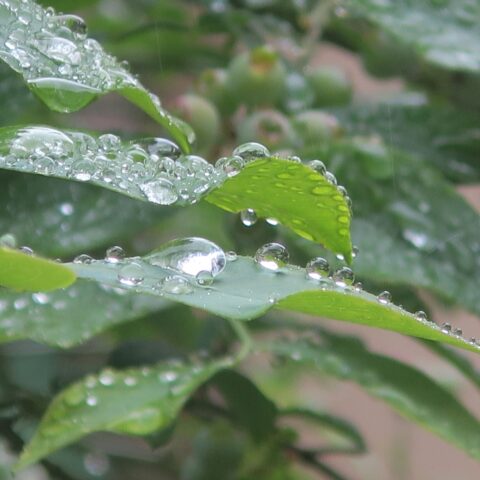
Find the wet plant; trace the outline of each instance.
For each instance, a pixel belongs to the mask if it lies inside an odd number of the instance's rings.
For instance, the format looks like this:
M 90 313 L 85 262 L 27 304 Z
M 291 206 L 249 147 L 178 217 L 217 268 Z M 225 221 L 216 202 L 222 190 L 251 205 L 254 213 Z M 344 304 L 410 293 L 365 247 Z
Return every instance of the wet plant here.
M 365 339 L 378 328 L 406 336 L 426 347 L 478 388 L 480 376 L 473 363 L 480 350 L 475 333 L 438 321 L 424 292 L 479 315 L 480 218 L 455 187 L 479 182 L 479 114 L 465 92 L 477 92 L 480 64 L 477 24 L 480 4 L 466 0 L 413 5 L 390 1 L 218 1 L 142 2 L 86 0 L 49 5 L 31 0 L 0 0 L 0 97 L 4 105 L 0 125 L 0 355 L 0 449 L 5 460 L 0 477 L 23 478 L 25 468 L 36 478 L 69 479 L 180 478 L 185 480 L 349 478 L 338 470 L 333 455 L 362 455 L 369 448 L 361 433 L 349 420 L 304 399 L 297 381 L 305 375 L 353 382 L 404 416 L 480 461 L 480 422 L 457 393 L 425 373 L 414 357 L 409 363 L 369 350 L 357 336 L 325 328 L 325 318 L 364 326 Z M 341 67 L 317 61 L 328 40 L 356 52 L 376 76 L 401 75 L 415 87 L 414 93 L 403 90 L 391 98 L 365 102 L 360 88 Z M 318 447 L 305 446 L 302 435 L 314 426 Z M 109 110 L 125 115 L 124 123 L 111 125 L 112 116 L 101 118 Z M 146 440 L 141 448 L 131 439 L 136 436 Z M 390 56 L 409 59 L 395 65 Z

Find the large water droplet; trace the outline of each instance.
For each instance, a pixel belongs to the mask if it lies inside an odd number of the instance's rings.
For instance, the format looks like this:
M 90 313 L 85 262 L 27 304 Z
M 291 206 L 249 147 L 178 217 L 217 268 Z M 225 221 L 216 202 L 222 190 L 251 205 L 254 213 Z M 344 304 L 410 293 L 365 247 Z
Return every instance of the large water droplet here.
M 232 155 L 235 156 L 239 156 L 245 160 L 249 161 L 254 160 L 258 158 L 268 157 L 271 155 L 269 150 L 263 145 L 259 143 L 255 142 L 249 142 L 240 145 L 233 150 Z
M 241 157 L 236 155 L 231 157 L 223 157 L 218 160 L 215 164 L 215 168 L 222 170 L 228 177 L 232 177 L 238 174 L 242 169 L 244 165 L 244 161 Z
M 143 267 L 139 264 L 135 263 L 131 263 L 126 265 L 121 268 L 118 274 L 118 279 L 121 284 L 125 286 L 136 286 L 142 283 L 144 279 L 144 271 Z
M 332 277 L 334 281 L 338 286 L 345 287 L 353 284 L 354 280 L 354 274 L 352 270 L 350 268 L 346 267 L 342 267 L 337 270 L 334 273 Z
M 307 165 L 312 169 L 318 173 L 322 174 L 320 175 L 325 175 L 327 171 L 326 168 L 325 164 L 322 161 L 318 160 L 313 160 L 307 163 Z
M 0 237 L 0 247 L 4 247 L 8 248 L 15 249 L 17 245 L 17 241 L 16 237 L 12 234 L 7 233 L 1 236 Z
M 329 264 L 327 260 L 321 257 L 316 257 L 308 262 L 306 266 L 306 271 L 307 277 L 311 279 L 318 280 L 325 278 L 329 276 L 330 268 Z
M 125 253 L 122 247 L 118 246 L 112 246 L 106 250 L 105 261 L 109 262 L 110 263 L 118 263 L 122 261 L 125 257 Z
M 195 277 L 201 272 L 208 272 L 214 277 L 222 272 L 226 263 L 226 257 L 224 251 L 216 244 L 208 240 L 197 237 L 188 237 L 190 238 L 177 239 L 167 243 L 144 258 L 147 262 L 153 265 L 177 271 Z
M 246 209 L 242 211 L 241 210 L 240 217 L 243 224 L 244 225 L 248 227 L 252 226 L 257 222 L 258 218 L 256 212 L 252 209 Z
M 423 311 L 420 310 L 416 312 L 415 313 L 414 315 L 417 320 L 423 321 L 427 321 L 428 319 L 427 314 Z
M 173 183 L 169 180 L 165 178 L 157 178 L 157 179 L 141 184 L 140 187 L 141 190 L 146 196 L 149 201 L 162 205 L 170 205 L 174 203 L 178 200 L 178 193 L 177 193 Z
M 283 245 L 276 243 L 269 243 L 259 248 L 255 254 L 255 262 L 262 266 L 263 268 L 274 271 L 277 271 L 286 266 L 288 262 L 289 258 L 289 254 L 287 250 Z

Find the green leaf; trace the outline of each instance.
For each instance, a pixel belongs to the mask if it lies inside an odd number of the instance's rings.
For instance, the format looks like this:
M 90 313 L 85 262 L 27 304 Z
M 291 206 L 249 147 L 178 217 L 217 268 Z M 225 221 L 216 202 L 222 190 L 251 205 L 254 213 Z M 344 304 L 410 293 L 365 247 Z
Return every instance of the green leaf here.
M 476 286 L 480 281 L 479 257 L 480 245 L 478 238 L 480 227 L 480 216 L 442 177 L 437 170 L 427 163 L 393 149 L 377 151 L 375 143 L 357 139 L 311 149 L 310 156 L 319 156 L 335 167 L 334 173 L 343 180 L 353 200 L 355 212 L 352 228 L 352 237 L 360 252 L 353 266 L 358 277 L 386 284 L 412 286 L 427 288 L 447 300 L 459 304 L 475 313 L 480 313 L 480 299 Z M 303 248 L 311 255 L 319 255 L 318 251 L 313 244 L 304 244 Z
M 182 121 L 170 115 L 161 105 L 158 97 L 147 91 L 134 75 L 113 57 L 107 54 L 95 40 L 87 38 L 85 25 L 79 17 L 60 15 L 44 9 L 33 1 L 7 0 L 0 5 L 0 58 L 14 70 L 23 76 L 28 85 L 53 111 L 70 112 L 81 109 L 97 97 L 110 92 L 117 92 L 135 104 L 163 126 L 172 135 L 185 151 L 189 150 L 189 143 L 194 142 L 194 134 L 190 127 Z
M 332 334 L 322 329 L 310 330 L 311 341 L 300 340 L 294 341 L 274 340 L 260 347 L 278 355 L 303 363 L 311 364 L 323 372 L 341 379 L 356 382 L 364 388 L 372 395 L 384 401 L 405 417 L 416 422 L 465 451 L 474 458 L 480 459 L 480 422 L 447 390 L 436 383 L 423 373 L 410 366 L 385 356 L 369 352 L 357 338 Z
M 103 331 L 120 323 L 129 321 L 164 308 L 169 304 L 162 299 L 143 295 L 132 295 L 125 291 L 121 291 L 80 280 L 68 288 L 48 293 L 37 293 L 31 294 L 7 292 L 0 292 L 0 342 L 10 342 L 14 340 L 29 339 L 55 346 L 67 348 L 82 342 Z
M 417 96 L 408 95 L 392 101 L 368 104 L 359 104 L 336 110 L 336 114 L 349 134 L 360 135 L 380 135 L 386 144 L 419 156 L 421 160 L 430 161 L 452 180 L 463 183 L 471 183 L 480 181 L 480 171 L 478 163 L 478 153 L 480 149 L 480 115 L 472 112 L 467 112 L 451 107 L 429 103 Z
M 161 222 L 176 209 L 163 209 L 156 205 L 141 202 L 95 186 L 49 178 L 6 172 L 0 172 L 0 181 L 2 185 L 0 192 L 0 204 L 5 205 L 0 214 L 0 232 L 9 232 L 16 237 L 19 245 L 27 245 L 36 252 L 51 257 L 70 255 L 103 247 L 119 240 L 125 241 L 136 233 Z
M 163 139 L 142 139 L 123 144 L 117 136 L 106 134 L 97 138 L 81 132 L 65 131 L 39 126 L 0 129 L 0 168 L 69 179 L 92 183 L 144 201 L 164 205 L 184 205 L 196 203 L 202 198 L 226 210 L 236 212 L 249 208 L 254 209 L 260 217 L 273 217 L 305 238 L 320 242 L 336 253 L 342 254 L 347 262 L 351 262 L 350 215 L 346 194 L 322 174 L 307 166 L 292 160 L 277 157 L 255 158 L 245 161 L 237 156 L 224 159 L 214 167 L 200 157 L 191 155 L 180 156 L 177 146 Z M 151 154 L 152 148 L 160 149 L 161 156 Z
M 0 247 L 0 286 L 16 290 L 33 291 L 48 291 L 66 287 L 74 282 L 76 277 L 74 273 L 71 269 L 64 265 L 19 251 L 7 248 Z
M 248 378 L 239 373 L 232 370 L 225 370 L 220 372 L 213 378 L 211 383 L 218 389 L 227 405 L 229 413 L 240 426 L 248 431 L 254 440 L 259 442 L 272 435 L 275 430 L 275 423 L 277 416 L 277 407 L 270 399 L 266 397 L 256 385 Z
M 219 370 L 231 363 L 227 359 L 200 365 L 176 363 L 164 363 L 156 366 L 116 371 L 108 369 L 94 376 L 90 376 L 60 392 L 52 402 L 44 416 L 34 436 L 23 452 L 15 468 L 19 470 L 90 433 L 98 431 L 106 431 L 136 435 L 146 435 L 167 427 L 172 423 L 191 394 L 203 383 Z
M 331 431 L 340 436 L 344 440 L 348 442 L 348 446 L 336 446 L 320 448 L 316 450 L 317 454 L 336 453 L 362 453 L 366 451 L 366 446 L 363 437 L 354 425 L 342 418 L 323 412 L 303 407 L 289 407 L 280 411 L 281 418 L 295 417 L 308 422 L 309 425 L 313 423 L 319 426 L 323 430 Z
M 234 213 L 251 207 L 262 218 L 273 217 L 282 224 L 290 228 L 303 238 L 321 243 L 327 248 L 344 256 L 347 262 L 351 262 L 350 215 L 346 200 L 339 190 L 322 175 L 313 171 L 308 166 L 274 157 L 249 163 L 237 176 L 227 180 L 219 189 L 212 191 L 206 198 L 206 200 Z
M 480 71 L 480 52 L 477 47 L 480 36 L 480 28 L 477 20 L 480 15 L 480 3 L 467 0 L 444 0 L 436 2 L 418 1 L 409 0 L 405 1 L 385 0 L 380 2 L 376 0 L 348 0 L 344 3 L 352 16 L 364 18 L 377 25 L 390 34 L 398 41 L 414 49 L 416 53 L 429 62 L 447 69 L 476 73 Z
M 479 346 L 475 343 L 469 343 L 460 336 L 444 332 L 436 324 L 420 319 L 393 304 L 379 302 L 376 296 L 351 287 L 338 285 L 330 278 L 319 281 L 308 279 L 305 270 L 299 267 L 289 266 L 276 273 L 262 267 L 249 257 L 239 257 L 234 261 L 228 261 L 225 269 L 210 286 L 201 286 L 191 277 L 183 275 L 179 272 L 153 265 L 137 257 L 115 264 L 100 260 L 87 264 L 74 264 L 70 265 L 79 277 L 89 279 L 115 287 L 125 288 L 136 292 L 162 296 L 167 299 L 202 309 L 223 317 L 238 320 L 247 320 L 260 316 L 275 306 L 283 309 L 386 329 L 413 336 L 447 343 L 469 350 L 479 352 Z

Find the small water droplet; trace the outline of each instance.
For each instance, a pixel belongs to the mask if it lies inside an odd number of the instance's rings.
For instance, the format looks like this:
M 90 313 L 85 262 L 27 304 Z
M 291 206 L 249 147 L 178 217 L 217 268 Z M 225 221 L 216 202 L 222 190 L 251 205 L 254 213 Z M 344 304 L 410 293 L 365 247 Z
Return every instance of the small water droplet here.
M 212 272 L 204 271 L 199 271 L 195 278 L 198 284 L 202 286 L 208 286 L 212 284 L 214 279 L 214 278 L 211 273 Z
M 136 286 L 142 283 L 144 279 L 144 269 L 140 264 L 136 263 L 131 263 L 126 265 L 121 268 L 118 274 L 118 279 L 121 284 L 125 286 Z
M 239 156 L 245 160 L 254 160 L 260 158 L 268 157 L 271 155 L 269 150 L 263 145 L 259 143 L 255 142 L 249 142 L 240 145 L 233 150 L 232 155 L 235 156 Z
M 21 246 L 18 250 L 27 255 L 33 256 L 34 254 L 34 250 L 27 246 Z
M 356 258 L 358 256 L 359 252 L 359 248 L 355 245 L 353 245 L 352 250 L 352 258 Z
M 423 321 L 427 321 L 428 319 L 427 314 L 423 311 L 420 310 L 416 312 L 415 313 L 414 315 L 417 320 Z
M 122 247 L 118 246 L 112 246 L 106 250 L 105 261 L 109 262 L 110 263 L 118 263 L 122 261 L 125 257 L 125 253 Z
M 78 264 L 91 264 L 94 260 L 90 255 L 84 254 L 80 254 L 73 259 L 73 263 Z
M 332 277 L 334 281 L 338 286 L 345 287 L 353 284 L 354 280 L 354 274 L 352 270 L 350 268 L 346 267 L 341 267 L 335 271 Z
M 32 300 L 37 304 L 41 305 L 45 305 L 49 303 L 50 299 L 50 297 L 46 294 L 42 292 L 40 292 L 32 294 Z
M 441 331 L 444 333 L 450 333 L 452 328 L 450 324 L 446 322 L 441 325 Z
M 382 304 L 387 304 L 391 303 L 392 297 L 390 292 L 388 291 L 382 291 L 377 297 L 378 302 Z
M 287 265 L 289 258 L 289 254 L 287 250 L 283 245 L 276 243 L 269 243 L 264 245 L 257 250 L 255 254 L 255 262 L 262 266 L 263 268 L 274 271 L 278 271 Z
M 92 395 L 88 395 L 86 399 L 86 404 L 89 406 L 94 406 L 98 405 L 98 399 L 96 396 Z
M 271 225 L 273 226 L 277 226 L 279 223 L 279 221 L 277 219 L 273 218 L 266 218 L 266 222 Z
M 330 266 L 328 262 L 325 258 L 320 257 L 316 257 L 308 262 L 306 266 L 306 273 L 308 278 L 315 280 L 320 280 L 329 276 L 330 270 Z
M 218 160 L 215 164 L 215 168 L 222 170 L 228 177 L 232 177 L 238 174 L 242 169 L 244 165 L 244 161 L 241 156 L 236 155 L 231 157 L 223 157 Z
M 238 256 L 236 252 L 234 251 L 227 251 L 225 255 L 226 255 L 226 260 L 229 262 L 233 262 L 237 260 L 238 258 Z
M 158 377 L 160 382 L 163 383 L 171 383 L 177 380 L 178 379 L 178 375 L 176 372 L 172 371 L 164 371 L 166 372 L 161 372 Z
M 243 224 L 244 225 L 248 227 L 252 226 L 257 222 L 258 218 L 255 211 L 252 209 L 245 209 L 247 210 L 243 210 L 240 214 L 240 218 Z
M 126 376 L 123 381 L 126 386 L 134 386 L 138 383 L 137 382 L 136 378 L 131 376 Z
M 461 328 L 456 328 L 453 330 L 453 334 L 456 336 L 457 336 L 461 337 L 463 334 L 463 332 Z
M 357 293 L 362 291 L 363 289 L 363 284 L 360 282 L 356 282 L 354 285 L 354 289 Z
M 69 203 L 62 203 L 61 205 L 60 203 L 59 209 L 62 214 L 66 216 L 71 216 L 74 212 L 74 208 L 73 204 Z
M 311 169 L 324 176 L 326 176 L 325 175 L 327 171 L 325 165 L 322 161 L 318 160 L 312 160 L 307 163 L 307 164 Z
M 162 205 L 170 205 L 174 203 L 178 200 L 178 194 L 175 189 L 174 184 L 169 180 L 165 178 L 159 178 L 139 185 L 141 190 L 146 196 L 149 201 Z
M 327 181 L 334 185 L 337 185 L 337 180 L 335 176 L 335 175 L 330 172 L 327 171 L 325 174 L 325 179 L 326 177 Z
M 225 267 L 226 261 L 226 257 L 224 251 L 216 244 L 208 240 L 198 237 L 189 237 L 181 239 L 177 239 L 165 244 L 145 257 L 145 260 L 152 265 L 161 267 L 180 272 L 195 277 L 201 272 L 208 272 L 214 277 L 221 273 Z
M 106 386 L 110 386 L 114 384 L 115 380 L 115 375 L 113 371 L 109 369 L 107 369 L 100 373 L 99 378 L 99 383 L 102 385 Z
M 159 282 L 159 286 L 160 290 L 166 293 L 171 294 L 177 295 L 182 294 L 189 294 L 193 292 L 193 288 L 191 284 L 184 278 L 180 276 L 176 275 L 171 275 L 173 276 L 168 276 Z
M 17 245 L 17 240 L 15 236 L 12 234 L 8 233 L 1 236 L 0 237 L 0 247 L 4 247 L 12 249 L 15 249 Z

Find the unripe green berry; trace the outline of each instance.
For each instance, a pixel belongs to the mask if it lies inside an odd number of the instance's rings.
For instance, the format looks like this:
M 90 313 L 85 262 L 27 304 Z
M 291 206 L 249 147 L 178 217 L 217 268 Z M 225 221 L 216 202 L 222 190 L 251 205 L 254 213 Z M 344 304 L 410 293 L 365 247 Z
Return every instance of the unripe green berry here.
M 267 46 L 263 46 L 255 48 L 251 51 L 240 55 L 234 58 L 228 69 L 227 79 L 228 87 L 233 95 L 247 105 L 252 106 L 270 106 L 279 101 L 285 89 L 286 71 L 285 65 L 274 50 Z
M 195 89 L 200 95 L 214 103 L 221 113 L 227 115 L 233 113 L 239 103 L 232 94 L 230 90 L 227 86 L 227 73 L 224 69 L 211 68 L 203 71 L 198 78 L 195 84 Z
M 200 154 L 208 153 L 219 139 L 221 131 L 221 126 L 220 117 L 217 109 L 213 103 L 204 98 L 194 94 L 185 94 L 177 98 L 173 108 L 174 113 L 187 122 L 193 129 L 196 135 L 196 149 Z
M 352 97 L 352 86 L 350 81 L 343 71 L 333 66 L 325 66 L 312 69 L 307 72 L 307 78 L 314 92 L 315 97 L 314 102 L 314 107 L 324 107 L 329 106 L 344 105 L 350 102 Z
M 340 136 L 342 131 L 338 121 L 333 115 L 319 110 L 307 110 L 297 115 L 293 118 L 292 123 L 299 138 L 300 138 L 304 145 L 318 144 L 327 140 Z
M 237 139 L 238 143 L 255 142 L 261 143 L 271 150 L 277 150 L 286 148 L 293 145 L 295 139 L 295 135 L 289 120 L 285 115 L 278 111 L 269 109 L 255 112 L 244 119 L 239 125 L 237 131 Z

